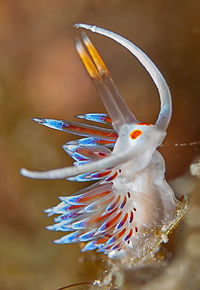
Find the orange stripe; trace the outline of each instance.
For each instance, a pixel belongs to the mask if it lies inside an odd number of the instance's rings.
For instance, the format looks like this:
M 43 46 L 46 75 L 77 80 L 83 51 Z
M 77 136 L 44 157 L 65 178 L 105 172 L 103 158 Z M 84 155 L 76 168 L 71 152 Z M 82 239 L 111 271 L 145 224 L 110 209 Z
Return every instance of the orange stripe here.
M 111 118 L 107 116 L 105 119 L 106 122 L 108 123 L 112 123 L 112 119 Z
M 92 58 L 94 62 L 97 67 L 97 68 L 101 75 L 105 74 L 108 75 L 109 75 L 109 72 L 107 68 L 99 54 L 94 46 L 90 40 L 85 33 L 84 35 L 83 33 L 83 40 Z
M 123 236 L 126 231 L 126 228 L 124 228 L 117 236 L 118 240 L 121 236 Z
M 121 197 L 120 195 L 119 195 L 114 203 L 110 205 L 109 206 L 107 210 L 109 211 L 115 208 L 115 207 L 119 201 Z
M 80 197 L 81 198 L 77 201 L 82 202 L 88 201 L 99 198 L 100 197 L 106 196 L 108 194 L 112 192 L 110 191 L 107 191 L 103 192 L 96 194 L 93 195 Z
M 104 238 L 99 238 L 101 239 L 97 240 L 95 244 L 105 244 L 106 243 L 108 239 Z
M 101 221 L 105 219 L 114 213 L 117 209 L 118 208 L 115 209 L 112 211 L 104 215 L 102 215 L 96 218 L 90 220 L 90 224 L 92 222 L 97 222 Z
M 98 173 L 95 175 L 93 176 L 98 177 L 102 177 L 106 176 L 112 172 L 111 170 L 107 171 L 106 171 Z
M 73 205 L 69 207 L 68 206 L 67 210 L 70 210 L 78 208 L 83 207 L 83 205 Z
M 73 130 L 78 132 L 82 132 L 90 135 L 97 135 L 105 137 L 109 137 L 117 139 L 118 138 L 118 134 L 115 132 L 107 132 L 99 131 L 94 129 L 78 127 L 78 126 L 66 124 L 65 126 L 65 123 L 62 127 L 67 129 L 68 130 Z
M 122 213 L 123 212 L 119 212 L 118 214 L 109 221 L 108 221 L 106 225 L 105 230 L 109 228 L 109 227 L 113 225 L 113 223 L 114 223 L 118 220 Z
M 98 139 L 97 144 L 106 144 L 115 143 L 115 141 L 111 140 L 99 140 Z M 118 135 L 117 136 L 118 138 Z
M 130 229 L 129 233 L 125 238 L 126 241 L 129 240 L 133 232 L 133 231 L 134 230 Z
M 100 77 L 98 72 L 95 66 L 90 58 L 86 52 L 83 46 L 79 40 L 77 38 L 76 40 L 76 48 L 81 59 L 87 71 L 91 78 L 98 78 Z
M 116 170 L 115 173 L 111 176 L 106 179 L 106 181 L 111 181 L 116 178 L 117 174 L 118 174 Z
M 126 213 L 124 217 L 120 223 L 119 226 L 120 224 L 119 228 L 121 228 L 124 224 L 126 221 L 128 217 L 128 213 Z

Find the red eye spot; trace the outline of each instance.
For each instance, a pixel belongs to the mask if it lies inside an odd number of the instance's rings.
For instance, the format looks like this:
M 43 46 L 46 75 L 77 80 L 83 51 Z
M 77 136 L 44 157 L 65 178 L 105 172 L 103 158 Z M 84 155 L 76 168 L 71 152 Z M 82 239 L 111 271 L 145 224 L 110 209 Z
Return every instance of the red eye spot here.
M 138 130 L 133 130 L 130 134 L 131 139 L 135 139 L 142 134 L 142 131 Z

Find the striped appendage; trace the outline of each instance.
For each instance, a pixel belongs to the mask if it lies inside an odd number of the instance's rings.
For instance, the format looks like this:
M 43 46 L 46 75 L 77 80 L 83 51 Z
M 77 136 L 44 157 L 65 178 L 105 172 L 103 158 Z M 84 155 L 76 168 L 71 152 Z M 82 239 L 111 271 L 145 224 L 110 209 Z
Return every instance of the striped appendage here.
M 102 182 L 102 181 L 97 184 L 83 190 L 76 195 L 68 197 L 60 197 L 61 203 L 56 206 L 45 211 L 48 215 L 59 214 L 54 220 L 56 224 L 46 227 L 50 230 L 67 232 L 70 231 L 71 233 L 66 235 L 55 241 L 55 243 L 62 244 L 76 242 L 84 242 L 86 243 L 82 250 L 83 251 L 97 249 L 98 251 L 107 253 L 112 250 L 120 250 L 124 243 L 128 243 L 134 231 L 129 227 L 133 220 L 133 211 L 127 212 L 123 209 L 126 204 L 128 196 L 123 197 L 113 191 L 113 183 L 109 181 Z
M 56 206 L 45 211 L 49 216 L 54 215 L 60 215 L 54 218 L 55 224 L 47 227 L 47 229 L 57 231 L 72 232 L 55 241 L 55 243 L 62 244 L 76 242 L 85 242 L 85 246 L 82 249 L 82 251 L 97 249 L 98 251 L 107 253 L 112 250 L 120 250 L 124 243 L 129 243 L 132 233 L 129 227 L 133 220 L 133 212 L 128 213 L 123 210 L 131 193 L 128 193 L 125 197 L 113 191 L 113 181 L 119 173 L 111 167 L 103 171 L 87 173 L 70 178 L 68 179 L 72 181 L 91 181 L 100 180 L 96 184 L 84 189 L 73 196 L 67 197 L 60 197 L 61 203 Z M 104 158 L 110 154 L 117 138 L 117 132 L 111 129 L 105 129 L 94 126 L 72 122 L 68 122 L 45 119 L 33 119 L 37 122 L 48 127 L 84 136 L 85 138 L 70 141 L 63 145 L 63 149 L 75 160 L 74 165 L 76 166 Z M 92 121 L 109 124 L 113 121 L 105 114 L 86 114 L 77 116 L 77 117 L 88 121 Z
M 67 154 L 72 157 L 75 161 L 73 166 L 77 166 L 104 158 L 110 155 L 112 149 L 118 137 L 118 135 L 116 131 L 112 129 L 98 127 L 82 123 L 74 122 L 68 122 L 61 120 L 46 119 L 42 119 L 34 118 L 34 122 L 35 121 L 47 127 L 85 137 L 85 138 L 78 139 L 67 142 L 63 147 Z M 68 180 L 73 181 L 93 181 L 98 180 L 104 178 L 112 172 L 110 169 L 102 171 L 82 174 L 74 177 L 69 178 Z M 100 114 L 94 113 L 92 114 L 87 114 L 76 116 L 80 118 L 91 121 L 109 124 L 113 121 L 105 114 Z

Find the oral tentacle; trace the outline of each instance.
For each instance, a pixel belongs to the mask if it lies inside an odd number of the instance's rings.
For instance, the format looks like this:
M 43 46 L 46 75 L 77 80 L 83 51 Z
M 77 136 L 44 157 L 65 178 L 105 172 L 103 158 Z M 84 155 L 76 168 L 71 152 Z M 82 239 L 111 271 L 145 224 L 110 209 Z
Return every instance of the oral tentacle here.
M 100 160 L 85 164 L 77 167 L 71 166 L 58 169 L 49 170 L 45 171 L 34 171 L 28 170 L 24 168 L 21 169 L 20 173 L 24 176 L 35 179 L 61 179 L 75 176 L 80 174 L 97 171 L 102 170 L 107 168 L 111 168 L 127 161 L 128 161 L 133 154 L 133 151 L 130 149 L 124 152 L 112 153 L 107 157 Z
M 89 51 L 92 55 L 92 60 L 89 56 L 85 50 L 81 42 L 76 38 L 76 48 L 81 59 L 92 81 L 108 112 L 112 120 L 112 123 L 115 130 L 119 131 L 122 126 L 127 123 L 125 118 L 125 114 L 121 112 L 121 109 L 118 103 L 121 98 L 121 103 L 123 103 L 122 99 L 114 85 L 111 86 L 110 75 L 104 63 L 96 50 L 92 44 L 86 42 L 87 47 Z M 111 90 L 110 90 L 105 82 L 105 79 L 110 84 Z M 127 115 L 132 114 L 127 107 L 127 112 L 126 110 Z M 116 99 L 119 99 L 117 104 Z M 133 117 L 133 121 L 135 120 Z M 94 63 L 92 61 L 93 59 Z
M 136 118 L 130 110 L 125 102 L 121 96 L 112 78 L 110 73 L 107 68 L 101 57 L 96 49 L 86 34 L 86 33 L 82 32 L 82 35 L 83 41 L 89 52 L 93 61 L 98 69 L 99 73 L 107 87 L 110 91 L 113 97 L 113 101 L 119 109 L 125 121 L 123 122 L 128 123 L 134 123 L 138 121 Z M 107 108 L 109 105 L 108 103 Z M 107 100 L 103 101 L 106 102 L 106 101 Z
M 153 80 L 159 92 L 161 104 L 161 107 L 159 115 L 156 124 L 159 128 L 165 131 L 167 128 L 171 118 L 172 110 L 172 106 L 171 95 L 167 84 L 164 78 L 156 66 L 149 58 L 144 52 L 131 42 L 123 37 L 113 32 L 111 32 L 105 29 L 90 25 L 86 24 L 79 23 L 74 25 L 77 28 L 83 28 L 110 38 L 117 42 L 126 48 L 138 59 L 148 72 Z

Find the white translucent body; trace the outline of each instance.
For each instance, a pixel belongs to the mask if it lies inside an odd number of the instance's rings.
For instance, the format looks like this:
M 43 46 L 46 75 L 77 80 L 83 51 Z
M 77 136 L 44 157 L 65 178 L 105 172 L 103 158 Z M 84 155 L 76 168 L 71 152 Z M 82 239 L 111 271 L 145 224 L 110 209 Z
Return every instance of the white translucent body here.
M 122 130 L 114 149 L 114 153 L 126 151 L 127 146 L 133 146 L 134 148 L 133 153 L 136 149 L 139 155 L 130 157 L 130 160 L 122 164 L 113 170 L 121 170 L 117 177 L 113 181 L 113 191 L 117 195 L 121 195 L 122 199 L 125 194 L 129 191 L 131 198 L 124 208 L 124 212 L 129 212 L 135 208 L 138 210 L 134 213 L 134 218 L 133 223 L 129 225 L 129 228 L 138 228 L 138 232 L 134 232 L 131 238 L 131 243 L 123 245 L 120 255 L 117 250 L 110 253 L 111 258 L 128 254 L 126 250 L 130 250 L 130 255 L 135 258 L 142 257 L 150 250 L 155 247 L 161 237 L 159 235 L 155 239 L 155 231 L 163 231 L 163 234 L 177 218 L 177 209 L 180 205 L 180 202 L 176 199 L 173 191 L 166 181 L 165 178 L 165 163 L 163 158 L 159 152 L 155 150 L 161 143 L 166 134 L 157 128 L 157 126 L 147 126 L 143 125 L 143 134 L 137 138 L 135 143 L 130 137 L 128 138 L 130 131 L 142 128 L 137 125 L 133 126 L 130 125 Z
M 116 194 L 120 194 L 130 192 L 131 196 L 130 200 L 124 208 L 124 212 L 129 212 L 135 208 L 138 210 L 134 213 L 134 220 L 128 227 L 128 229 L 138 227 L 138 232 L 134 232 L 131 238 L 131 243 L 123 245 L 122 252 L 113 251 L 109 254 L 111 258 L 115 258 L 119 256 L 127 255 L 127 251 L 130 251 L 129 255 L 133 258 L 143 258 L 146 254 L 148 252 L 155 248 L 159 241 L 162 240 L 161 234 L 156 236 L 155 232 L 165 233 L 177 218 L 177 206 L 181 204 L 176 199 L 173 191 L 166 181 L 164 176 L 165 170 L 165 166 L 164 161 L 161 155 L 158 151 L 155 151 L 152 156 L 151 160 L 148 165 L 138 171 L 137 171 L 133 165 L 133 160 L 128 161 L 120 167 L 121 171 L 120 175 L 117 176 L 113 182 L 113 190 Z

